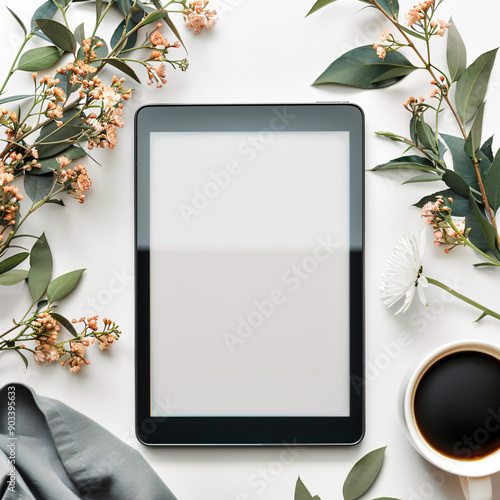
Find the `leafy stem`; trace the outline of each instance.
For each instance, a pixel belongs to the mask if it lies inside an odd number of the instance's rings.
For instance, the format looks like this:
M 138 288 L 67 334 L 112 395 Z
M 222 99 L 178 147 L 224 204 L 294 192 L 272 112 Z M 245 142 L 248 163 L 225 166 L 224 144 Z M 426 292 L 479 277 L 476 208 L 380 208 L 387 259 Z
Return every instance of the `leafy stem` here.
M 426 61 L 411 39 L 398 24 L 397 21 L 389 16 L 380 5 L 377 0 L 372 0 L 373 3 L 377 8 L 398 30 L 406 40 L 408 44 L 422 62 L 434 81 L 438 81 L 430 61 Z M 489 217 L 490 222 L 495 230 L 495 238 L 498 246 L 500 249 L 500 239 L 494 215 L 488 201 L 477 161 L 471 160 L 473 164 L 484 205 Z M 463 138 L 467 140 L 467 132 L 465 128 L 465 125 L 459 117 L 454 107 L 449 99 L 448 91 L 442 93 L 442 94 L 458 125 L 461 131 Z M 428 49 L 429 58 L 430 60 L 430 49 Z M 429 43 L 428 38 L 425 43 Z

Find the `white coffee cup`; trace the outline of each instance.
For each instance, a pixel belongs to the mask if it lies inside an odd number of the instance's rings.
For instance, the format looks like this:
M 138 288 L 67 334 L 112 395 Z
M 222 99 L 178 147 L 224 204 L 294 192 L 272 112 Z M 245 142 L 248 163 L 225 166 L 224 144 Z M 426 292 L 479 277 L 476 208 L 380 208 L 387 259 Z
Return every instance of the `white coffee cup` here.
M 463 491 L 467 500 L 492 500 L 492 485 L 490 475 L 500 471 L 500 449 L 486 456 L 469 460 L 463 460 L 453 459 L 440 453 L 428 444 L 422 435 L 417 425 L 414 410 L 414 400 L 417 387 L 422 377 L 431 366 L 439 360 L 453 353 L 468 351 L 481 352 L 492 356 L 500 360 L 500 346 L 488 342 L 472 340 L 463 340 L 447 344 L 431 352 L 416 368 L 405 387 L 402 397 L 402 416 L 410 441 L 416 449 L 424 458 L 437 467 L 448 472 L 459 476 Z

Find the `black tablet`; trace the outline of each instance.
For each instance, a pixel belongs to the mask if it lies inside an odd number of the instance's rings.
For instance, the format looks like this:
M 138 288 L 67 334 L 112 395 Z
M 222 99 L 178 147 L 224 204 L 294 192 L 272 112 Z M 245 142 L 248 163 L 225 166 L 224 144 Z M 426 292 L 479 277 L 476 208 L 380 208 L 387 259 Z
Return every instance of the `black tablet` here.
M 351 104 L 319 103 L 284 105 L 154 105 L 140 108 L 135 119 L 136 213 L 136 427 L 138 439 L 146 445 L 277 445 L 285 443 L 304 445 L 356 444 L 364 433 L 364 387 L 363 380 L 364 330 L 363 243 L 364 228 L 364 123 L 361 108 Z

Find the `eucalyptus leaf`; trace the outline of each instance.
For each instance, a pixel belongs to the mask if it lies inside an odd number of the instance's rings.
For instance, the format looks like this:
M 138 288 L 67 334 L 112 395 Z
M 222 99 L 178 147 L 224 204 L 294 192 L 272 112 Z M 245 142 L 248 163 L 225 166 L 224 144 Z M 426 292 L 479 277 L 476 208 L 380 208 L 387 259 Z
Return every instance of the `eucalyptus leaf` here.
M 86 37 L 85 36 L 84 24 L 83 22 L 75 29 L 74 33 L 74 37 L 77 42 L 81 47 L 83 43 L 83 41 Z
M 140 83 L 140 79 L 139 78 L 131 67 L 129 66 L 123 61 L 119 59 L 115 58 L 108 58 L 104 59 L 104 61 L 112 66 L 116 67 L 118 69 L 133 79 L 137 82 Z
M 331 4 L 332 3 L 337 0 L 317 0 L 314 4 L 313 6 L 306 16 L 306 17 L 319 10 L 327 5 Z
M 372 45 L 366 45 L 347 52 L 334 61 L 316 80 L 313 85 L 333 83 L 368 89 L 383 88 L 395 84 L 407 75 L 417 69 L 408 59 L 398 52 L 394 51 L 387 53 L 384 60 L 380 59 L 377 54 Z
M 102 13 L 102 0 L 96 0 L 96 20 L 97 22 L 100 18 Z
M 448 30 L 447 49 L 447 62 L 451 80 L 453 82 L 457 81 L 466 69 L 466 62 L 467 58 L 466 53 L 466 48 L 463 40 L 451 17 L 449 21 L 450 26 Z
M 29 175 L 41 175 L 46 174 L 58 169 L 60 165 L 57 160 L 58 157 L 63 156 L 67 156 L 71 160 L 83 157 L 87 154 L 85 150 L 79 146 L 72 145 L 68 148 L 62 151 L 58 154 L 51 157 L 46 158 L 39 160 L 41 167 L 32 169 Z
M 79 281 L 85 269 L 80 269 L 65 274 L 60 276 L 55 279 L 48 285 L 47 292 L 47 297 L 50 304 L 60 300 L 70 293 L 75 287 Z
M 377 2 L 382 9 L 392 18 L 396 20 L 398 16 L 399 12 L 399 5 L 398 0 L 378 0 Z M 359 0 L 374 7 L 376 7 L 371 0 Z
M 365 493 L 372 485 L 379 473 L 383 463 L 386 447 L 382 447 L 369 453 L 362 458 L 353 466 L 346 479 L 343 486 L 343 494 L 344 500 L 355 500 Z
M 461 175 L 468 185 L 475 190 L 479 190 L 479 187 L 475 170 L 472 162 L 465 152 L 465 140 L 462 138 L 445 134 L 440 134 L 446 143 L 452 155 L 454 171 Z M 483 152 L 479 151 L 476 156 L 481 160 L 478 166 L 483 182 L 488 171 L 490 162 Z
M 168 12 L 162 10 L 158 10 L 150 13 L 139 23 L 142 27 L 143 26 L 159 21 L 167 15 L 168 15 Z
M 482 319 L 488 315 L 486 312 L 484 312 L 473 322 L 475 323 L 479 322 Z
M 48 196 L 51 191 L 54 181 L 54 177 L 52 173 L 37 175 L 32 175 L 27 172 L 24 178 L 24 187 L 26 192 L 31 200 L 35 203 L 40 201 L 47 196 Z
M 295 489 L 294 500 L 316 500 L 314 499 L 320 500 L 318 496 L 313 497 L 308 490 L 302 481 L 300 477 L 297 480 Z
M 421 174 L 413 177 L 403 182 L 403 184 L 406 184 L 422 182 L 435 182 L 443 179 L 441 175 L 431 174 Z
M 37 314 L 44 308 L 48 306 L 48 301 L 44 299 L 38 302 L 36 310 L 36 314 Z
M 24 270 L 11 270 L 0 275 L 0 286 L 11 286 L 20 283 L 28 277 L 28 271 Z
M 484 182 L 484 186 L 488 202 L 493 211 L 496 212 L 500 206 L 500 149 L 496 155 L 492 163 Z
M 409 28 L 403 24 L 396 23 L 399 29 L 400 29 L 411 36 L 425 41 L 427 39 L 423 35 Z
M 436 202 L 436 196 L 442 196 L 446 205 L 452 209 L 452 215 L 459 217 L 465 217 L 469 209 L 469 198 L 458 194 L 450 188 L 445 190 L 438 191 L 430 195 L 424 197 L 418 202 L 413 205 L 421 209 L 427 202 Z M 452 198 L 452 203 L 449 202 L 448 198 Z
M 9 7 L 6 6 L 6 7 L 10 13 L 14 18 L 19 25 L 23 31 L 25 36 L 27 36 L 27 30 L 24 24 L 20 18 L 18 17 L 16 13 L 12 11 Z
M 35 243 L 32 248 L 30 254 L 30 269 L 28 275 L 28 285 L 34 303 L 38 301 L 44 294 L 50 281 L 52 270 L 52 254 L 44 233 L 42 234 Z
M 60 23 L 51 19 L 36 19 L 35 22 L 44 34 L 58 47 L 66 52 L 75 53 L 77 44 L 75 37 L 67 27 Z
M 76 337 L 79 335 L 78 334 L 75 328 L 71 322 L 65 317 L 57 313 L 53 312 L 50 312 L 51 316 L 56 320 L 69 332 L 72 337 Z
M 26 357 L 19 349 L 19 348 L 12 349 L 19 354 L 23 361 L 25 365 L 25 368 L 28 369 L 28 361 Z
M 66 72 L 57 74 L 57 79 L 59 79 L 59 83 L 56 84 L 56 86 L 61 88 L 64 92 L 65 99 L 68 99 L 71 94 L 76 90 L 80 88 L 80 84 L 73 85 L 70 80 L 71 80 L 70 75 L 73 72 Z
M 125 31 L 126 32 L 130 31 L 136 25 L 130 20 L 126 27 L 126 20 L 122 20 L 115 30 L 111 38 L 111 47 L 115 47 L 117 45 Z M 125 50 L 133 48 L 137 40 L 137 31 L 134 31 L 128 38 L 125 44 L 121 50 Z
M 33 97 L 33 95 L 24 94 L 22 95 L 18 95 L 10 96 L 0 99 L 0 104 L 2 104 L 19 100 L 22 100 L 31 97 Z
M 93 41 L 98 41 L 102 42 L 102 45 L 93 49 L 96 55 L 96 59 L 100 59 L 105 58 L 108 54 L 108 48 L 106 42 L 101 38 L 97 36 L 93 36 Z M 81 46 L 77 53 L 77 59 L 84 60 L 85 58 L 85 54 L 84 50 Z M 94 67 L 100 66 L 101 62 L 100 60 L 91 60 L 88 64 Z
M 486 157 L 488 158 L 490 162 L 493 162 L 493 157 L 494 159 L 492 148 L 493 136 L 491 136 L 488 140 L 487 139 L 481 147 L 481 150 Z
M 432 151 L 436 148 L 436 140 L 435 135 L 432 129 L 424 120 L 423 116 L 420 116 L 416 121 L 415 125 L 416 129 L 417 142 L 419 146 L 423 147 L 424 149 L 428 149 Z
M 479 56 L 463 73 L 458 80 L 456 90 L 455 99 L 457 111 L 459 116 L 464 123 L 468 121 L 475 115 L 482 103 L 485 97 L 491 72 L 493 67 L 498 49 L 494 49 Z
M 494 228 L 482 213 L 474 197 L 471 194 L 469 198 L 471 212 L 481 231 L 488 250 L 490 250 L 498 257 L 500 253 L 496 246 L 496 232 Z M 483 243 L 477 234 L 473 236 L 473 228 L 469 235 L 469 239 L 481 249 L 486 250 Z M 471 227 L 467 225 L 467 220 L 470 220 L 470 214 L 468 218 L 466 216 L 466 227 Z M 473 238 L 477 238 L 476 242 Z M 477 244 L 478 241 L 480 245 Z
M 54 198 L 47 200 L 46 203 L 51 204 L 56 204 L 61 206 L 65 206 L 65 205 L 62 199 L 52 199 Z
M 431 161 L 423 157 L 415 155 L 408 155 L 410 156 L 405 156 L 394 159 L 386 163 L 377 166 L 372 169 L 373 171 L 391 169 L 415 169 L 425 171 L 437 172 L 434 166 Z
M 80 112 L 74 108 L 66 111 L 61 119 L 64 125 L 59 128 L 53 120 L 42 128 L 36 142 L 36 146 L 39 154 L 39 158 L 42 159 L 57 155 L 68 148 L 70 144 L 67 141 L 76 137 L 82 132 L 81 119 L 77 114 Z
M 443 174 L 442 179 L 448 187 L 452 189 L 456 193 L 461 195 L 468 198 L 470 192 L 470 188 L 468 184 L 461 175 L 456 172 L 452 170 L 448 169 Z
M 414 147 L 414 144 L 406 138 L 402 136 L 400 136 L 391 132 L 383 131 L 376 131 L 375 134 L 381 136 L 386 137 L 390 139 L 395 142 L 398 142 L 406 144 L 410 146 Z
M 480 147 L 481 143 L 482 127 L 484 111 L 485 102 L 483 102 L 480 107 L 477 113 L 472 126 L 465 142 L 464 149 L 467 156 L 477 162 L 476 152 Z
M 56 5 L 50 0 L 47 0 L 35 11 L 31 20 L 31 29 L 36 29 L 34 30 L 39 31 L 39 29 L 36 25 L 35 20 L 38 19 L 49 19 L 54 16 L 58 9 Z M 43 38 L 47 39 L 45 36 Z
M 16 69 L 18 70 L 34 72 L 46 69 L 56 64 L 64 52 L 64 51 L 54 46 L 46 46 L 28 50 L 21 55 L 18 65 Z
M 0 262 L 0 275 L 1 275 L 10 270 L 16 267 L 25 260 L 29 256 L 29 252 L 21 252 L 11 256 L 1 261 Z

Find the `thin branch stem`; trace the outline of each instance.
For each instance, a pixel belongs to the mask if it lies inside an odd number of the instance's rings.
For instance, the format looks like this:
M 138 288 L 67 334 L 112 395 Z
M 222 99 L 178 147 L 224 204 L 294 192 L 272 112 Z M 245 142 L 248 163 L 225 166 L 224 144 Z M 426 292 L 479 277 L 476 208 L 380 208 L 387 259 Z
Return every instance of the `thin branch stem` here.
M 429 283 L 439 287 L 447 292 L 465 302 L 482 311 L 486 315 L 492 316 L 496 319 L 500 320 L 500 314 L 499 314 L 492 310 L 465 296 L 439 281 L 432 278 L 426 277 L 426 278 Z

